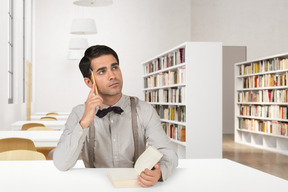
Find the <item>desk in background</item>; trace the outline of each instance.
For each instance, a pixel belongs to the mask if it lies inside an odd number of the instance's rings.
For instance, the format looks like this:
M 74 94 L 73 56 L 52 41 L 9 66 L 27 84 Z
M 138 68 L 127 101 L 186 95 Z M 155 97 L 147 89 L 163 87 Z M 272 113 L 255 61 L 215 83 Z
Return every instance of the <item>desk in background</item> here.
M 66 121 L 68 119 L 68 115 L 63 115 L 59 116 L 49 116 L 51 117 L 55 117 L 59 122 L 59 120 L 62 121 Z M 45 115 L 31 115 L 31 120 L 33 121 L 37 120 L 35 121 L 39 121 L 41 117 L 45 117 Z
M 59 140 L 63 131 L 0 131 L 0 139 L 4 138 L 17 137 L 25 138 L 29 139 L 33 141 L 36 147 L 56 147 Z
M 58 116 L 67 116 L 71 113 L 69 112 L 55 112 L 58 113 Z M 48 112 L 38 112 L 31 114 L 33 115 L 37 115 L 46 116 L 47 113 L 50 113 Z
M 0 161 L 0 168 L 1 172 L 0 177 L 1 184 L 0 191 L 19 192 L 30 192 L 73 191 L 115 191 L 119 192 L 142 191 L 149 192 L 147 191 L 168 192 L 172 191 L 217 192 L 244 192 L 269 191 L 286 192 L 288 188 L 288 181 L 282 179 L 226 159 L 192 159 L 188 160 L 180 160 L 179 166 L 166 182 L 158 182 L 155 186 L 148 188 L 114 188 L 107 177 L 108 169 L 104 168 L 74 168 L 65 172 L 60 171 L 55 168 L 52 161 Z
M 47 127 L 53 128 L 55 129 L 64 130 L 66 121 L 62 120 L 58 120 L 56 121 L 21 121 L 13 122 L 15 123 L 11 124 L 10 129 L 14 131 L 18 131 L 21 130 L 23 124 L 30 123 L 41 123 L 45 125 Z

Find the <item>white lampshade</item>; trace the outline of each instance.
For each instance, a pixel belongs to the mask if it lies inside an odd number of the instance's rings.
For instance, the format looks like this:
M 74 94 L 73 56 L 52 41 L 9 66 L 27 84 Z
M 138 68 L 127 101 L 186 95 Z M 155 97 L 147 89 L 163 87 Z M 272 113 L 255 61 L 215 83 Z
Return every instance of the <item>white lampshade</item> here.
M 70 60 L 78 60 L 82 59 L 82 58 L 84 55 L 84 50 L 69 50 L 68 55 L 67 59 L 68 58 Z
M 96 26 L 94 19 L 84 18 L 78 18 L 73 20 L 71 28 L 71 34 L 84 34 L 82 35 L 89 34 L 95 34 L 97 33 Z
M 86 38 L 71 38 L 69 44 L 69 49 L 76 50 L 80 50 L 89 48 L 88 47 L 88 42 Z
M 76 5 L 81 6 L 92 7 L 103 6 L 112 5 L 113 3 L 113 1 L 111 0 L 77 0 L 73 2 Z

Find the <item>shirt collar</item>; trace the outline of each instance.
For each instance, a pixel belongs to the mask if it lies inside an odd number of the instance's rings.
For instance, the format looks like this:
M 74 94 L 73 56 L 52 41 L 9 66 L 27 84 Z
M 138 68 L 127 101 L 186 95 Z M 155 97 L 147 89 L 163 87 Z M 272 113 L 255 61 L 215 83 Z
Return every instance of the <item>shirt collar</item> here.
M 111 107 L 114 106 L 118 106 L 122 108 L 123 109 L 124 109 L 126 105 L 124 104 L 126 103 L 125 100 L 126 96 L 123 94 L 122 94 L 120 99 L 113 105 Z M 108 108 L 109 107 L 111 106 L 109 106 L 104 104 L 103 103 L 103 108 Z

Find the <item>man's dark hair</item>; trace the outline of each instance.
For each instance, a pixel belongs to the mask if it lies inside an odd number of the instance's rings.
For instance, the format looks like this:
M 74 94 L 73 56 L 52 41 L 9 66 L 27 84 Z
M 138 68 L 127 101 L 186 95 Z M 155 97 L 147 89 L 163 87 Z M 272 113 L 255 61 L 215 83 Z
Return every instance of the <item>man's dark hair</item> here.
M 79 67 L 80 70 L 84 78 L 86 77 L 90 79 L 91 75 L 91 71 L 90 70 L 92 69 L 91 64 L 91 60 L 95 58 L 97 58 L 104 55 L 113 55 L 117 61 L 118 65 L 119 63 L 119 61 L 117 53 L 111 48 L 107 46 L 103 45 L 96 45 L 88 48 L 85 52 L 84 57 L 80 60 Z

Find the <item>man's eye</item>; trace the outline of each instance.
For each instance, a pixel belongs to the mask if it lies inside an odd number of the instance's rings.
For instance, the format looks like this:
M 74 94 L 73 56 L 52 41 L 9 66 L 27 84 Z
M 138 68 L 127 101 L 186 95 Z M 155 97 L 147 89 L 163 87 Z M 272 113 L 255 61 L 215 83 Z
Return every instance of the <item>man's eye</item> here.
M 104 74 L 104 71 L 99 71 L 100 76 L 101 75 Z

